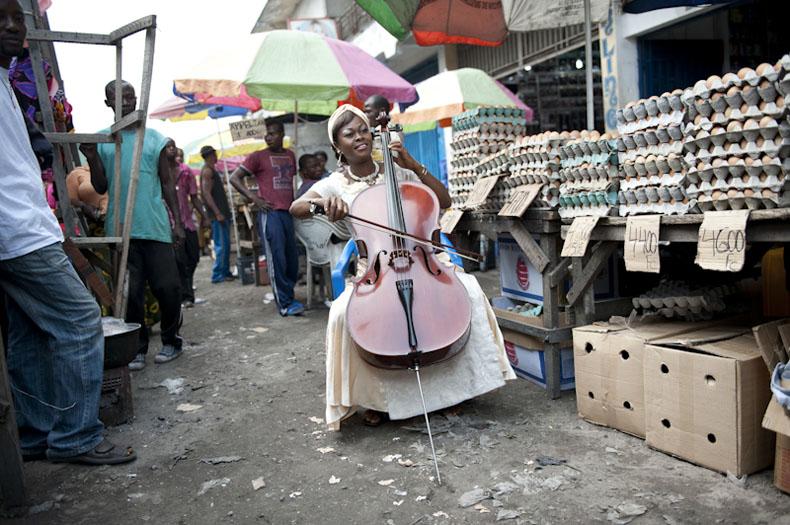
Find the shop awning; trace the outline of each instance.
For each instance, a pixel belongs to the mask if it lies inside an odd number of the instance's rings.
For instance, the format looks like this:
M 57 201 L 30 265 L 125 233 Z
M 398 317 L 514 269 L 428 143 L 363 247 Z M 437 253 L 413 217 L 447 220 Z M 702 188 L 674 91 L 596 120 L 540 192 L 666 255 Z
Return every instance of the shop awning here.
M 508 30 L 512 32 L 516 31 L 523 32 L 547 29 L 584 23 L 584 0 L 501 0 Z M 593 23 L 606 20 L 609 6 L 609 0 L 590 0 L 591 8 L 591 19 Z
M 642 13 L 654 10 L 666 8 L 690 6 L 696 6 L 716 4 L 723 4 L 730 3 L 734 0 L 623 0 L 623 11 L 627 13 Z

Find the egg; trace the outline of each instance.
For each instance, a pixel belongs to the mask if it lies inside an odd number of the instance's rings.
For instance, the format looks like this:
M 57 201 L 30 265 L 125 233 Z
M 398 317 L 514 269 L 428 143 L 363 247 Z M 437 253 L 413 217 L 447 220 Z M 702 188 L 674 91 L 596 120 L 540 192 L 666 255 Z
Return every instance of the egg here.
M 721 158 L 715 158 L 712 163 L 712 167 L 715 168 L 721 167 L 724 163 L 725 161 Z
M 745 67 L 743 68 L 742 68 L 738 71 L 737 76 L 742 80 L 754 75 L 756 73 L 751 68 Z
M 773 68 L 773 66 L 767 63 L 762 63 L 756 67 L 756 72 L 758 75 L 763 76 L 772 72 Z
M 769 128 L 776 127 L 778 122 L 769 116 L 766 116 L 761 119 L 759 124 L 761 128 Z
M 748 119 L 745 123 L 743 127 L 744 130 L 748 130 L 759 129 L 760 126 L 758 122 L 754 119 Z
M 737 75 L 731 72 L 729 72 L 724 75 L 721 80 L 725 85 L 730 84 L 737 84 L 739 79 Z
M 716 126 L 711 130 L 710 135 L 712 136 L 719 135 L 725 133 L 725 129 L 724 128 L 720 126 Z
M 731 97 L 736 95 L 740 92 L 740 88 L 737 86 L 731 86 L 726 93 L 728 97 Z
M 727 196 L 732 199 L 732 198 L 736 198 L 738 194 L 738 191 L 735 189 L 731 189 L 727 191 Z
M 717 75 L 711 75 L 706 81 L 706 87 L 709 89 L 713 89 L 722 84 L 722 78 Z
M 740 131 L 742 130 L 742 126 L 740 122 L 738 121 L 731 121 L 727 126 L 727 131 L 730 132 L 735 132 Z
M 750 198 L 754 196 L 755 192 L 751 189 L 748 189 L 748 188 L 743 191 L 745 197 Z

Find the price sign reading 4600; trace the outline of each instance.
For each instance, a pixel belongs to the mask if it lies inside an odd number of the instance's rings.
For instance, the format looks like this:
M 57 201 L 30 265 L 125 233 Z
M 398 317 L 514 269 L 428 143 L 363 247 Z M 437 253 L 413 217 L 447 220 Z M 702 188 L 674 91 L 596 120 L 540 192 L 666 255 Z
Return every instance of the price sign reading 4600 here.
M 626 224 L 624 254 L 626 270 L 639 272 L 660 273 L 660 260 L 658 246 L 661 215 L 656 215 L 629 217 Z
M 743 267 L 745 258 L 746 242 L 745 230 L 749 215 L 749 210 L 736 210 L 734 211 L 706 212 L 698 234 L 698 248 L 695 262 L 702 268 L 711 270 L 735 272 L 740 271 Z

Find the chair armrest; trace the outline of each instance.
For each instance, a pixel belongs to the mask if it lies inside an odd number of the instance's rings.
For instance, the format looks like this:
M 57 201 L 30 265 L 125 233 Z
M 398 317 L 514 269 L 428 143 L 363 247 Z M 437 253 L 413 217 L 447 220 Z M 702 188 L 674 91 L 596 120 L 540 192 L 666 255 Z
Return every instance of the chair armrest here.
M 349 266 L 354 256 L 358 255 L 358 252 L 356 244 L 353 240 L 349 240 L 346 245 L 337 263 L 332 271 L 332 292 L 333 300 L 339 298 L 345 287 L 345 276 L 348 272 Z

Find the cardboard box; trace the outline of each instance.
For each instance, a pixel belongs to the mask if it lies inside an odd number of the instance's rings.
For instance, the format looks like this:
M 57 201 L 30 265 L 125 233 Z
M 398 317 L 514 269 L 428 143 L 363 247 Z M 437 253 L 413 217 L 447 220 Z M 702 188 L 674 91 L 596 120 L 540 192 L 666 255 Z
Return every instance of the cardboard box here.
M 512 236 L 506 234 L 498 235 L 498 260 L 502 295 L 514 299 L 529 302 L 533 304 L 543 304 L 543 275 L 528 260 Z M 617 274 L 614 256 L 612 256 L 607 265 L 595 281 L 594 286 L 596 300 L 609 299 L 617 296 Z
M 762 423 L 763 428 L 776 432 L 776 446 L 774 466 L 774 483 L 776 487 L 786 493 L 790 494 L 790 413 L 781 406 L 775 398 L 772 398 L 765 413 Z
M 510 362 L 515 372 L 518 376 L 546 389 L 546 377 L 544 345 L 539 339 L 507 329 L 502 329 L 506 351 Z M 561 378 L 560 385 L 561 390 L 570 390 L 574 388 L 575 384 L 574 378 L 573 351 L 568 341 L 567 348 L 563 347 L 560 351 L 560 374 Z
M 628 327 L 606 323 L 599 323 L 573 329 L 573 343 L 577 407 L 580 417 L 593 423 L 614 428 L 641 438 L 645 437 L 643 354 L 645 345 L 650 341 L 675 334 L 693 331 L 711 323 L 666 322 L 632 324 Z
M 771 465 L 774 453 L 773 435 L 761 427 L 762 417 L 770 398 L 769 376 L 751 330 L 729 325 L 723 325 L 656 340 L 645 348 L 644 360 L 646 441 L 649 446 L 699 465 L 738 476 L 755 472 Z

